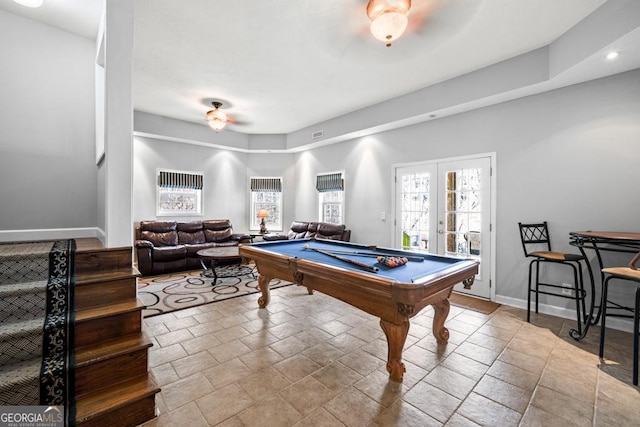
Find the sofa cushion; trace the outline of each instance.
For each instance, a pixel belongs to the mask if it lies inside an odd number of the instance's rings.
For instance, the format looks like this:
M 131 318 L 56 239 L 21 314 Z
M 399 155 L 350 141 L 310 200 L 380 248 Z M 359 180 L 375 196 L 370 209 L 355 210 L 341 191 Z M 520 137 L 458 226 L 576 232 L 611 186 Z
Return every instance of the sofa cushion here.
M 233 232 L 231 224 L 229 220 L 206 220 L 208 221 L 203 221 L 203 225 L 205 237 L 206 242 L 221 242 L 229 240 L 231 237 Z
M 200 244 L 206 242 L 202 221 L 192 221 L 194 222 L 179 223 L 177 224 L 178 236 L 178 244 Z
M 177 260 L 185 258 L 187 253 L 186 247 L 182 245 L 176 245 L 178 246 L 164 247 L 155 247 L 153 250 L 153 262 L 164 262 Z
M 336 240 L 340 240 L 342 237 L 345 229 L 345 225 L 340 225 L 324 223 L 318 224 L 316 237 L 319 238 Z
M 178 244 L 178 238 L 176 228 L 176 221 L 142 221 L 140 224 L 140 239 L 152 242 L 154 246 L 173 246 Z

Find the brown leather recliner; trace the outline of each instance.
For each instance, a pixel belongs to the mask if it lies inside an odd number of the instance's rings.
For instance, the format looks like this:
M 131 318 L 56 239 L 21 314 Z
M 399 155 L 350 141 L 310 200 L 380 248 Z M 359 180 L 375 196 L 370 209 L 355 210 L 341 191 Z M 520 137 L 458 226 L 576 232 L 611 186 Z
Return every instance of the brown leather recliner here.
M 351 231 L 343 224 L 338 225 L 321 222 L 312 222 L 294 221 L 291 225 L 290 231 L 286 234 L 269 233 L 264 235 L 263 238 L 266 241 L 289 240 L 308 238 L 313 238 L 339 240 L 347 242 L 350 241 Z
M 186 222 L 166 221 L 141 221 L 136 228 L 136 239 L 135 244 L 138 270 L 144 276 L 196 269 L 201 267 L 200 259 L 197 254 L 199 250 L 213 247 L 228 246 L 236 246 L 240 243 L 251 243 L 251 236 L 246 234 L 234 233 L 229 219 Z

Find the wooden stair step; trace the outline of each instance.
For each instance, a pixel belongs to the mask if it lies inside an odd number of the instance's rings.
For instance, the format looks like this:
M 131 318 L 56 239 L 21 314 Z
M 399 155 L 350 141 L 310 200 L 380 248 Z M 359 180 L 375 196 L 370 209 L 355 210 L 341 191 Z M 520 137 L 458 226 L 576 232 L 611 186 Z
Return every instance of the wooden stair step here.
M 129 267 L 127 268 L 121 268 L 110 271 L 90 271 L 78 274 L 75 275 L 75 285 L 78 286 L 88 285 L 101 282 L 122 279 L 132 277 L 140 277 L 140 272 L 135 268 Z
M 93 274 L 83 274 L 76 278 L 75 295 L 75 308 L 77 311 L 103 305 L 117 304 L 123 302 L 136 300 L 137 294 L 137 277 L 139 273 L 136 269 L 131 268 L 127 269 L 123 269 L 112 272 L 100 272 Z
M 149 348 L 153 346 L 152 342 L 144 332 L 140 334 L 134 334 L 116 339 L 111 340 L 88 346 L 77 349 L 75 356 L 76 367 L 79 368 L 89 364 L 125 354 L 143 348 Z
M 76 365 L 75 374 L 75 385 L 76 397 L 80 397 L 117 384 L 125 382 L 131 378 L 139 377 L 147 374 L 148 358 L 147 350 L 152 345 L 151 341 L 142 334 L 136 336 L 129 336 L 120 341 L 112 340 L 101 345 L 95 345 L 80 349 L 76 355 L 76 360 L 81 359 Z
M 75 336 L 75 344 L 77 348 L 83 347 L 96 344 L 119 337 L 142 332 L 142 310 L 145 306 L 136 300 L 116 304 L 85 309 L 76 312 Z
M 147 375 L 78 398 L 76 402 L 76 426 L 134 426 L 155 417 L 155 394 L 160 391 L 151 375 Z
M 92 272 L 108 271 L 121 269 L 130 268 L 132 264 L 132 247 L 120 247 L 118 248 L 110 248 L 76 251 L 75 256 L 75 269 L 76 275 L 80 275 Z
M 80 323 L 89 320 L 103 318 L 134 311 L 142 310 L 145 306 L 137 300 L 129 301 L 111 305 L 91 308 L 77 311 L 76 314 L 76 323 Z

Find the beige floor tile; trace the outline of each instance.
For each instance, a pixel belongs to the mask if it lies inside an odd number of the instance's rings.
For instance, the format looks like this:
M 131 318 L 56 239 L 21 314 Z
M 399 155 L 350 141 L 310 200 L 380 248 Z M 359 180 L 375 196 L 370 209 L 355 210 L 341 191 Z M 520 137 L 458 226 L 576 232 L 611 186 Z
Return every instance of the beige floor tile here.
M 278 339 L 267 331 L 265 330 L 260 330 L 252 333 L 239 339 L 242 343 L 251 349 L 254 350 L 265 347 L 278 341 Z M 244 329 L 245 324 L 241 325 Z
M 540 374 L 543 370 L 546 364 L 546 358 L 539 358 L 519 351 L 506 348 L 499 356 L 497 360 L 517 366 L 535 374 Z
M 201 413 L 210 425 L 215 425 L 238 414 L 242 411 L 250 407 L 254 404 L 254 400 L 237 384 L 231 384 L 223 388 L 208 394 L 196 400 L 196 403 Z
M 312 376 L 332 391 L 336 391 L 350 386 L 361 379 L 362 379 L 362 376 L 353 370 L 336 361 L 313 373 Z
M 491 350 L 498 352 L 502 352 L 509 342 L 487 335 L 480 332 L 476 332 L 470 336 L 466 341 L 467 343 L 471 343 L 485 348 Z
M 458 346 L 454 352 L 486 365 L 490 365 L 496 360 L 500 353 L 499 351 L 491 350 L 481 346 L 472 343 L 467 341 Z
M 149 361 L 149 366 L 152 367 L 158 366 L 187 356 L 186 352 L 180 344 L 176 344 L 166 347 L 151 347 L 148 353 Z
M 272 367 L 268 367 L 252 375 L 238 381 L 237 384 L 241 386 L 253 399 L 257 401 L 276 394 L 281 390 L 291 385 L 293 383 L 283 375 L 283 374 Z
M 423 380 L 439 389 L 452 395 L 457 398 L 463 400 L 472 391 L 476 384 L 476 381 L 442 366 L 438 366 L 429 373 Z
M 224 363 L 223 363 L 203 371 L 203 373 L 209 382 L 217 389 L 224 387 L 253 374 L 254 372 L 239 359 L 234 359 Z
M 180 329 L 180 330 L 160 335 L 157 335 L 154 337 L 158 343 L 162 347 L 168 347 L 173 344 L 177 344 L 183 341 L 187 341 L 193 339 L 193 335 L 186 329 Z
M 302 354 L 319 364 L 319 365 L 324 366 L 333 362 L 338 359 L 346 353 L 329 344 L 325 343 L 321 343 L 310 348 L 304 351 Z
M 513 426 L 518 426 L 521 418 L 521 414 L 500 404 L 475 393 L 471 393 L 460 406 L 458 413 L 464 417 L 469 419 L 481 425 L 506 427 Z
M 376 371 L 365 376 L 353 385 L 353 386 L 372 399 L 385 407 L 389 407 L 394 402 L 400 399 L 402 396 L 409 388 L 398 382 L 390 381 L 389 376 L 386 372 Z
M 586 425 L 590 423 L 593 418 L 593 404 L 586 403 L 575 399 L 571 397 L 548 388 L 542 386 L 538 386 L 535 391 L 531 400 L 531 405 L 568 420 L 580 424 Z
M 223 344 L 220 340 L 212 334 L 200 336 L 189 340 L 184 341 L 180 343 L 185 350 L 189 354 L 195 354 L 207 349 Z
M 325 403 L 335 396 L 335 392 L 326 387 L 312 376 L 308 376 L 293 384 L 285 388 L 280 391 L 280 396 L 291 405 L 299 412 L 305 415 L 309 415 Z
M 423 412 L 444 424 L 458 408 L 463 401 L 425 382 L 420 382 L 405 394 L 402 400 L 414 406 Z
M 377 415 L 383 412 L 385 408 L 355 388 L 349 386 L 322 407 L 347 426 L 368 426 L 376 419 Z
M 530 401 L 532 393 L 530 390 L 522 389 L 516 386 L 487 375 L 485 375 L 480 381 L 474 389 L 474 392 L 503 405 L 511 409 L 520 413 L 524 413 Z
M 382 365 L 386 365 L 386 361 L 383 361 L 361 349 L 358 349 L 339 358 L 339 361 L 362 375 L 366 375 L 376 370 Z
M 247 426 L 256 425 L 257 421 L 259 425 L 270 426 L 278 426 L 285 427 L 292 426 L 302 420 L 303 416 L 292 406 L 279 396 L 270 396 L 265 399 L 257 402 L 240 413 L 237 417 Z
M 305 342 L 294 336 L 290 336 L 279 340 L 270 345 L 271 349 L 277 352 L 285 358 L 291 357 L 302 352 L 312 345 Z
M 218 363 L 209 352 L 203 350 L 202 352 L 182 358 L 170 363 L 180 378 L 185 378 L 196 373 L 203 371 L 218 364 Z
M 462 416 L 457 413 L 455 413 L 447 422 L 444 427 L 475 427 L 480 426 L 480 425 Z
M 433 418 L 409 404 L 402 401 L 396 401 L 393 405 L 376 418 L 372 425 L 376 427 L 395 427 L 399 426 L 406 427 L 435 427 L 442 426 L 442 423 Z
M 470 378 L 476 381 L 479 381 L 489 368 L 489 365 L 478 362 L 467 357 L 454 352 L 454 353 L 448 356 L 441 364 L 443 366 Z
M 213 387 L 207 380 L 203 373 L 198 373 L 165 386 L 162 390 L 162 395 L 168 410 L 172 411 L 186 404 L 214 391 Z
M 487 372 L 488 375 L 499 379 L 507 383 L 511 384 L 528 391 L 532 393 L 539 381 L 540 375 L 528 371 L 512 364 L 502 362 L 498 360 L 491 366 Z
M 175 331 L 187 328 L 199 324 L 196 319 L 190 316 L 178 317 L 178 315 L 182 311 L 178 311 L 174 313 L 178 318 L 174 320 L 169 320 L 162 323 L 171 331 Z M 189 309 L 185 310 L 186 311 Z
M 194 402 L 190 402 L 174 411 L 161 414 L 155 419 L 142 425 L 145 427 L 173 427 L 178 425 L 182 425 L 192 427 L 208 427 L 209 425 Z
M 603 427 L 635 424 L 640 417 L 640 393 L 631 384 L 631 334 L 608 330 L 605 364 L 597 357 L 599 330 L 595 327 L 582 342 L 575 342 L 567 333 L 576 321 L 538 314 L 527 324 L 525 310 L 503 306 L 489 316 L 452 306 L 447 325 L 451 322 L 449 344 L 439 346 L 432 333 L 433 309 L 429 306 L 411 320 L 411 328 L 404 347 L 403 358 L 406 370 L 402 384 L 391 381 L 386 370 L 387 344 L 378 319 L 319 292 L 308 296 L 304 288 L 290 286 L 273 290 L 269 309 L 258 309 L 255 295 L 243 297 L 144 319 L 144 326 L 154 345 L 149 352 L 149 368 L 163 390 L 155 397 L 160 416 L 144 426 L 182 425 L 254 426 L 266 419 L 271 425 L 324 426 L 365 425 L 378 426 L 445 425 L 450 426 L 517 425 L 522 414 L 521 426 L 562 426 L 583 425 Z
M 267 367 L 269 367 L 285 359 L 277 352 L 265 346 L 264 348 L 260 348 L 244 355 L 240 356 L 240 360 L 253 371 L 258 371 Z
M 342 427 L 345 425 L 323 408 L 318 408 L 298 423 L 295 424 L 295 427 Z
M 273 365 L 276 369 L 293 382 L 295 382 L 306 376 L 310 375 L 322 368 L 320 365 L 303 355 L 297 355 L 279 362 Z
M 520 427 L 587 427 L 592 425 L 590 424 L 586 425 L 567 420 L 556 415 L 534 406 L 529 406 L 522 418 L 520 423 Z
M 208 350 L 215 358 L 218 362 L 223 363 L 232 359 L 237 358 L 243 355 L 251 352 L 251 349 L 244 344 L 239 340 L 233 340 L 208 349 Z

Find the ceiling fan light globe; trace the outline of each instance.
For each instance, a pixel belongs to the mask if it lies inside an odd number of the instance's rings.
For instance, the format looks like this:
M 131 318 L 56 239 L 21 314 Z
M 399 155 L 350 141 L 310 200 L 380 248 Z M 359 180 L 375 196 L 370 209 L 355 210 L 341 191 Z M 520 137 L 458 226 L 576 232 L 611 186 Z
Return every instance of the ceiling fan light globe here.
M 215 119 L 217 120 L 209 120 L 208 122 L 209 126 L 217 132 L 221 130 L 226 126 L 226 122 L 224 121 L 219 120 Z
M 408 19 L 406 15 L 394 10 L 389 10 L 384 12 L 372 20 L 370 29 L 374 37 L 379 40 L 385 42 L 390 42 L 395 40 L 403 34 L 407 27 L 408 23 Z

